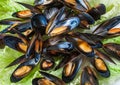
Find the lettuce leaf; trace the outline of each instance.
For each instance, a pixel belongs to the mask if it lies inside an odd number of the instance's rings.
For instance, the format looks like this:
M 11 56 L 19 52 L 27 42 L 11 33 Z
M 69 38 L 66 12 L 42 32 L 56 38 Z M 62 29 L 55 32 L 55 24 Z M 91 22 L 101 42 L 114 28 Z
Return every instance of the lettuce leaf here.
M 9 68 L 5 68 L 8 64 L 21 55 L 22 55 L 22 54 L 7 47 L 4 49 L 0 49 L 0 85 L 31 85 L 31 82 L 33 78 L 41 76 L 40 75 L 38 71 L 39 71 L 39 66 L 36 67 L 30 74 L 31 75 L 29 75 L 21 81 L 17 83 L 11 83 L 10 80 L 10 76 L 16 67 L 16 66 L 11 67 Z M 117 0 L 89 0 L 90 3 L 92 7 L 98 5 L 100 3 L 102 3 L 106 5 L 107 9 L 107 13 L 102 16 L 101 19 L 102 20 L 98 20 L 93 26 L 90 27 L 92 27 L 100 23 L 105 20 L 115 16 L 120 15 L 120 2 Z M 20 10 L 27 9 L 22 6 L 14 2 L 16 1 L 20 1 L 18 0 L 0 0 L 0 19 L 9 18 L 10 18 L 12 13 Z M 115 79 L 116 81 L 119 77 L 118 73 L 120 72 L 120 63 L 116 60 L 115 60 L 117 63 L 117 65 L 116 65 L 109 63 L 108 64 L 109 68 L 111 72 L 111 76 L 110 77 L 106 79 L 107 78 L 99 78 L 100 80 L 100 85 L 113 85 L 113 84 L 115 85 Z M 107 39 L 103 41 L 105 43 L 109 42 L 113 42 L 120 43 L 120 37 L 114 37 L 116 38 Z M 72 83 L 68 84 L 69 85 L 79 85 L 80 78 L 79 74 L 76 78 Z M 60 77 L 61 75 L 61 70 L 63 69 L 58 70 L 53 72 L 50 72 L 55 75 Z M 33 0 L 20 0 L 21 2 L 33 4 Z M 4 29 L 5 26 L 0 26 L 0 30 Z

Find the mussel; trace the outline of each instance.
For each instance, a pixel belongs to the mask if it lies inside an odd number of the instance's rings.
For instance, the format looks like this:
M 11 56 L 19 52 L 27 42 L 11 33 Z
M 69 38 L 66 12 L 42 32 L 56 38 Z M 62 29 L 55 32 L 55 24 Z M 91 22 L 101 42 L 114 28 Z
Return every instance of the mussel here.
M 94 51 L 92 47 L 85 41 L 80 38 L 79 38 L 72 36 L 68 36 L 66 37 L 67 41 L 72 42 L 75 47 L 79 52 L 84 54 L 85 55 L 89 57 L 94 57 Z
M 22 10 L 24 11 L 19 11 L 12 14 L 13 17 L 22 18 L 29 18 L 33 15 L 31 11 L 29 10 Z
M 120 23 L 120 16 L 115 16 L 117 17 L 114 17 L 110 19 L 107 20 L 98 26 L 93 32 L 93 34 L 102 35 L 100 36 L 105 36 L 109 33 L 110 33 L 109 29 L 110 30 Z
M 39 62 L 40 60 L 41 54 L 35 53 L 34 57 L 35 56 L 34 58 L 22 63 L 15 69 L 10 78 L 11 82 L 18 82 L 19 81 L 28 75 L 32 70 Z
M 93 65 L 99 74 L 100 76 L 101 74 L 101 76 L 106 78 L 110 76 L 110 72 L 106 64 L 103 59 L 99 57 L 95 57 L 92 62 Z
M 62 21 L 56 25 L 55 26 L 51 32 L 49 34 L 50 36 L 54 36 L 64 33 L 68 32 L 72 30 L 78 26 L 80 22 L 80 19 L 77 17 L 71 17 L 67 19 L 63 21 Z
M 52 69 L 55 65 L 55 61 L 51 56 L 45 55 L 47 56 L 42 57 L 40 64 L 40 69 L 43 70 L 47 71 L 48 70 Z
M 90 29 L 85 30 L 80 28 L 90 28 L 90 25 L 95 23 L 95 21 L 100 19 L 101 15 L 102 15 L 106 12 L 106 8 L 104 4 L 100 4 L 95 7 L 90 7 L 90 3 L 86 0 L 34 0 L 34 5 L 29 4 L 20 2 L 15 2 L 17 3 L 27 8 L 28 9 L 15 12 L 12 15 L 14 18 L 0 20 L 0 25 L 10 25 L 6 28 L 0 32 L 0 48 L 4 48 L 5 45 L 15 50 L 24 53 L 20 57 L 16 59 L 5 67 L 10 67 L 14 65 L 19 64 L 17 68 L 13 72 L 10 78 L 11 82 L 17 82 L 21 80 L 28 75 L 39 63 L 40 73 L 43 77 L 33 79 L 32 82 L 33 85 L 64 85 L 74 80 L 77 75 L 81 75 L 80 85 L 99 85 L 99 82 L 97 78 L 97 74 L 101 76 L 106 78 L 110 76 L 110 72 L 107 65 L 104 61 L 104 59 L 115 64 L 116 64 L 110 56 L 115 56 L 116 59 L 120 60 L 120 53 L 119 44 L 111 43 L 107 43 L 105 44 L 101 42 L 109 36 L 120 36 L 120 16 L 117 16 L 105 21 L 96 28 L 92 33 Z M 62 67 L 62 79 L 59 78 L 51 74 L 41 71 L 46 71 L 51 72 L 53 68 L 56 71 Z M 60 61 L 55 68 L 56 60 Z M 80 72 L 81 69 L 82 75 Z
M 51 74 L 50 74 L 43 72 L 40 71 L 40 74 L 44 76 L 43 78 L 36 78 L 32 80 L 32 85 L 66 85 L 64 81 L 63 81 L 59 78 Z
M 49 34 L 51 32 L 58 22 L 62 20 L 64 18 L 60 18 L 63 16 L 65 9 L 65 7 L 62 7 L 55 16 L 50 19 L 46 28 L 46 34 Z M 65 19 L 65 16 L 64 17 Z
M 91 67 L 87 66 L 83 69 L 81 76 L 81 78 L 80 85 L 99 85 L 99 83 L 95 73 Z
M 0 25 L 11 25 L 17 23 L 22 23 L 24 21 L 22 19 L 16 18 L 10 18 L 6 19 L 0 20 Z
M 67 83 L 68 83 L 74 79 L 78 72 L 83 62 L 83 58 L 81 58 L 85 56 L 80 55 L 79 56 L 72 61 L 71 61 L 64 66 L 62 74 L 62 80 Z
M 27 49 L 27 45 L 19 38 L 14 36 L 8 35 L 0 35 L 4 37 L 3 38 L 2 40 L 4 44 L 11 48 L 20 52 L 21 52 L 25 53 Z
M 105 52 L 106 52 L 111 56 L 114 58 L 117 58 L 115 59 L 120 60 L 120 47 L 119 49 L 120 45 L 120 44 L 114 43 L 106 43 L 108 44 L 104 44 L 103 48 Z
M 37 14 L 33 16 L 31 20 L 32 27 L 35 32 L 40 32 L 42 35 L 45 34 L 45 28 L 47 25 L 47 21 L 46 17 L 42 14 Z

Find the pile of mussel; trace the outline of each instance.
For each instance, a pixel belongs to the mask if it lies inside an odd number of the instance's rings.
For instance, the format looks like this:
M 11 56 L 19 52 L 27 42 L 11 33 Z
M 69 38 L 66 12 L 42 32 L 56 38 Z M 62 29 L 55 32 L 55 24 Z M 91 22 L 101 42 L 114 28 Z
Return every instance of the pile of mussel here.
M 95 7 L 91 7 L 87 0 L 35 0 L 33 5 L 25 4 L 27 3 L 15 2 L 27 8 L 27 10 L 18 11 L 12 14 L 13 18 L 9 18 L 0 20 L 0 25 L 7 25 L 7 27 L 0 32 L 0 48 L 2 49 L 7 46 L 22 53 L 22 55 L 5 67 L 10 67 L 14 65 L 19 64 L 12 74 L 10 78 L 11 82 L 17 82 L 21 80 L 26 77 L 38 64 L 40 68 L 39 72 L 44 77 L 32 79 L 32 85 L 65 85 L 73 80 L 79 73 L 80 77 L 80 85 L 99 85 L 98 75 L 106 78 L 110 76 L 110 72 L 104 60 L 108 61 L 114 64 L 116 64 L 113 59 L 114 58 L 120 61 L 120 44 L 114 43 L 109 43 L 103 44 L 102 41 L 109 38 L 119 36 L 120 34 L 120 16 L 117 16 L 105 21 L 92 31 L 88 32 L 84 32 L 85 29 L 90 30 L 90 25 L 94 24 L 98 20 L 100 19 L 101 15 L 105 14 L 106 8 L 104 4 L 100 4 Z M 63 68 L 62 74 L 61 78 L 44 71 L 52 70 L 53 71 L 61 68 Z M 60 62 L 56 65 L 56 57 Z

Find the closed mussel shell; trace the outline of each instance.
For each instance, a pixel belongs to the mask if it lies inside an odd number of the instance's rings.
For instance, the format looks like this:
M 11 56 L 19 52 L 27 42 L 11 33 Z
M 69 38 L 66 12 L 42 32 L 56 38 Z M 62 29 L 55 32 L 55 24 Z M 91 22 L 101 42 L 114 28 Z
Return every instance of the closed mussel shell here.
M 32 17 L 31 22 L 33 29 L 35 32 L 40 32 L 42 34 L 46 33 L 45 32 L 45 28 L 47 25 L 47 21 L 46 17 L 42 14 L 37 14 Z

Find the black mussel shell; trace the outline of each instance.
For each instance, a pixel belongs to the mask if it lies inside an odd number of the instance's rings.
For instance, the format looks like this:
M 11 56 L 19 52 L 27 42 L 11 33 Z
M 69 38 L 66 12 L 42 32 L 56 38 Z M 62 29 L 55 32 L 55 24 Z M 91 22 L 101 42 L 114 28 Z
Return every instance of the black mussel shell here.
M 90 67 L 86 66 L 83 70 L 81 76 L 81 78 L 80 85 L 99 85 L 98 79 L 97 78 L 94 72 L 93 73 L 93 69 Z
M 102 58 L 98 57 L 97 58 L 95 57 L 92 63 L 95 68 L 97 71 L 101 76 L 106 78 L 110 76 L 110 72 L 106 64 Z

